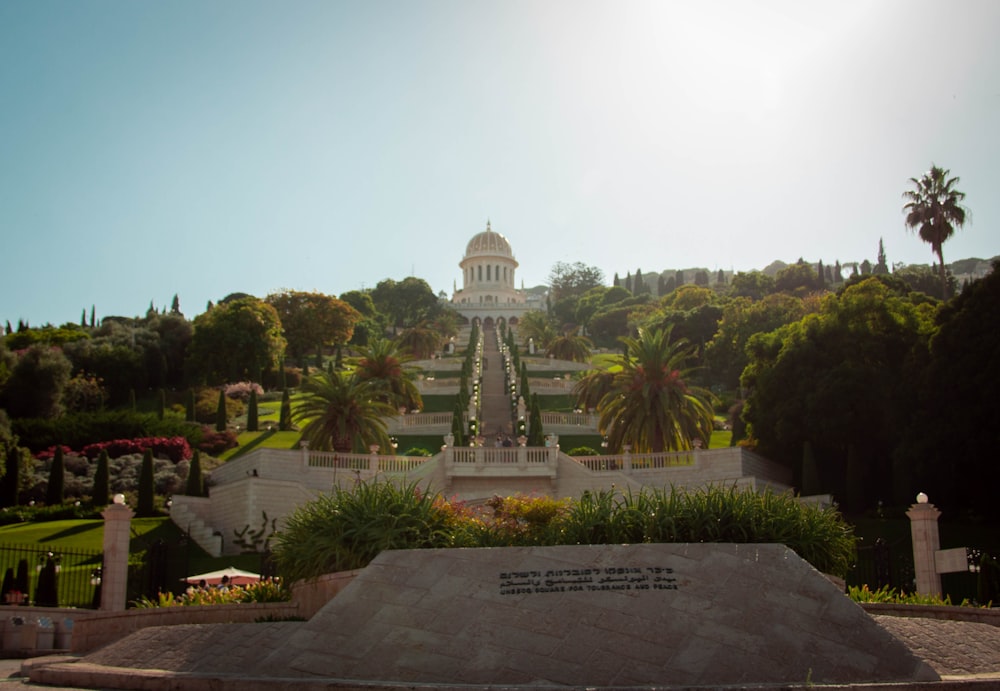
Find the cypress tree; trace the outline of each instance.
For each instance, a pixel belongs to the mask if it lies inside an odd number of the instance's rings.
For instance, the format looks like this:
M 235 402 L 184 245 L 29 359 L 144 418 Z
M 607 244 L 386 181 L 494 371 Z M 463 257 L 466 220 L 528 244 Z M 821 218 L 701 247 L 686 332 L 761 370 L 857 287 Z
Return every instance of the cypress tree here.
M 195 422 L 196 416 L 196 401 L 194 389 L 188 389 L 187 393 L 186 402 L 185 418 L 187 422 Z
M 537 394 L 532 394 L 529 417 L 529 424 L 527 446 L 544 446 L 544 432 L 542 427 L 541 414 Z
M 45 559 L 44 564 L 39 572 L 35 595 L 35 602 L 38 606 L 47 607 L 58 607 L 58 598 L 56 561 L 51 552 Z
M 4 450 L 5 473 L 0 480 L 0 506 L 9 507 L 18 505 L 20 490 L 20 464 L 22 453 L 15 441 L 12 440 L 5 444 L 0 444 L 0 449 Z
M 20 559 L 17 566 L 17 570 L 15 580 L 15 588 L 23 594 L 25 603 L 28 599 L 29 579 L 29 567 L 26 559 Z
M 153 456 L 152 449 L 147 449 L 144 454 L 138 484 L 138 493 L 136 515 L 140 517 L 152 517 L 155 513 L 155 508 L 154 504 L 155 494 Z
M 454 437 L 454 446 L 463 446 L 467 443 L 465 439 L 464 430 L 463 415 L 464 411 L 459 401 L 456 401 L 455 411 L 454 409 L 451 432 Z
M 129 389 L 129 404 L 130 408 L 134 413 L 136 410 L 136 394 L 134 389 Z
M 256 388 L 252 388 L 251 391 L 248 405 L 247 422 L 247 432 L 255 432 L 259 431 L 258 408 L 258 402 Z
M 802 495 L 807 496 L 815 495 L 821 493 L 821 486 L 818 466 L 810 441 L 805 441 L 803 445 L 802 475 L 801 488 Z
M 280 379 L 279 383 L 281 389 L 287 389 L 287 375 L 285 367 L 285 362 L 283 358 L 279 362 Z
M 342 344 L 337 344 L 336 349 L 334 364 L 337 370 L 341 370 L 344 368 L 343 363 L 343 359 Z
M 225 396 L 224 390 L 220 388 L 217 407 L 216 418 L 216 431 L 221 432 L 226 431 L 227 421 L 227 416 Z
M 109 458 L 106 450 L 102 449 L 99 456 L 97 466 L 94 477 L 92 495 L 92 503 L 95 508 L 105 506 L 110 503 L 109 472 Z
M 279 416 L 279 431 L 291 431 L 291 411 L 289 390 L 286 387 L 283 392 Z
M 96 324 L 95 313 L 95 305 L 92 304 L 92 306 L 90 314 L 90 326 L 91 328 L 95 328 Z
M 64 453 L 61 445 L 57 445 L 54 454 L 50 471 L 46 496 L 46 502 L 50 507 L 64 503 L 64 490 L 65 476 Z
M 186 489 L 187 496 L 194 496 L 199 497 L 204 496 L 204 486 L 200 458 L 200 451 L 196 449 L 193 453 L 188 475 Z
M 166 394 L 164 389 L 160 388 L 158 391 L 157 400 L 157 416 L 159 420 L 163 420 L 165 416 L 166 406 Z

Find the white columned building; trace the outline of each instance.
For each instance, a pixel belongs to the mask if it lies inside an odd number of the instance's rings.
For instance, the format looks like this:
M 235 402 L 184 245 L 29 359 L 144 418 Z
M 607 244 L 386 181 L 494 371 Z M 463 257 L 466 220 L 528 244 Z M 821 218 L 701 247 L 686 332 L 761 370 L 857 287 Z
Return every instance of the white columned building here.
M 510 325 L 516 325 L 520 317 L 529 310 L 525 290 L 516 288 L 515 272 L 518 266 L 509 242 L 505 236 L 493 231 L 488 220 L 486 230 L 473 236 L 459 265 L 462 271 L 462 288 L 454 290 L 451 306 L 471 323 L 478 321 L 484 326 L 489 327 L 503 321 Z

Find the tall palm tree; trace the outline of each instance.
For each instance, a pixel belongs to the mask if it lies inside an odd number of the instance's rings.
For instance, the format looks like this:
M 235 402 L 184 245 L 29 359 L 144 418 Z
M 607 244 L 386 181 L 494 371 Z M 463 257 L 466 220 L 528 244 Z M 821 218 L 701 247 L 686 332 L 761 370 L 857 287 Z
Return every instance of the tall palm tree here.
M 608 436 L 609 447 L 616 452 L 629 443 L 635 452 L 656 452 L 691 449 L 693 440 L 700 439 L 707 448 L 713 425 L 712 394 L 706 390 L 692 386 L 686 382 L 692 371 L 686 364 L 694 358 L 694 348 L 685 339 L 671 340 L 672 328 L 660 330 L 639 330 L 637 338 L 621 338 L 627 351 L 621 357 L 621 371 L 615 373 L 611 389 L 603 398 L 598 407 L 600 430 Z
M 942 246 L 954 233 L 956 229 L 965 225 L 967 210 L 961 203 L 966 195 L 954 187 L 961 180 L 957 177 L 950 177 L 950 171 L 933 165 L 921 178 L 910 178 L 913 189 L 904 191 L 903 198 L 908 202 L 903 206 L 906 227 L 917 233 L 922 240 L 930 245 L 933 253 L 939 259 L 939 273 L 945 299 L 949 296 L 944 263 Z
M 381 382 L 372 379 L 363 380 L 350 373 L 320 371 L 315 375 L 304 380 L 302 384 L 302 396 L 293 414 L 293 419 L 302 425 L 302 436 L 313 449 L 361 453 L 367 452 L 370 445 L 377 444 L 383 449 L 389 449 L 391 444 L 384 419 L 397 415 L 396 409 L 378 398 L 384 391 Z
M 378 399 L 398 409 L 404 406 L 408 411 L 422 408 L 422 398 L 413 380 L 416 373 L 415 369 L 408 364 L 413 358 L 401 350 L 396 342 L 386 339 L 371 339 L 368 346 L 358 348 L 360 356 L 355 367 L 355 373 L 360 380 L 374 380 L 381 383 L 382 392 Z

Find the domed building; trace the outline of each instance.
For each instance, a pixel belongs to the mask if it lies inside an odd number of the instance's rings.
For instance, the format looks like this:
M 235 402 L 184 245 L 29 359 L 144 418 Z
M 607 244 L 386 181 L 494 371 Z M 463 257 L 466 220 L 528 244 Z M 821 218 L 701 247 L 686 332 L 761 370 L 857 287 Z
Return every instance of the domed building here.
M 515 287 L 515 272 L 518 265 L 508 240 L 504 235 L 492 231 L 489 220 L 485 230 L 473 236 L 459 265 L 463 274 L 463 284 L 461 289 L 455 288 L 450 305 L 471 323 L 477 320 L 487 328 L 501 321 L 515 326 L 519 319 L 529 308 L 525 291 Z

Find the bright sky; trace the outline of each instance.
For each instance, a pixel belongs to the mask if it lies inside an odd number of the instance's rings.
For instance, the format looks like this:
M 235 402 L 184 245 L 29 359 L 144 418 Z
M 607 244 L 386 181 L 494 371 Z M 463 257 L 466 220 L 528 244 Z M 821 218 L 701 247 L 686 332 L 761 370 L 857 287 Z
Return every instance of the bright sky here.
M 890 262 L 931 263 L 930 248 L 904 229 L 901 193 L 934 162 L 958 174 L 973 221 L 944 246 L 945 260 L 1000 255 L 1000 1 L 844 0 L 837 2 L 498 0 L 254 1 L 4 0 L 0 16 L 0 320 L 63 323 L 96 305 L 97 315 L 135 316 L 178 297 L 189 318 L 233 291 L 264 296 L 282 288 L 337 294 L 414 274 L 450 294 L 466 244 L 488 221 L 511 241 L 525 286 L 543 284 L 556 260 L 599 266 L 606 274 L 694 267 L 752 270 L 776 260 L 874 261 L 880 236 Z

